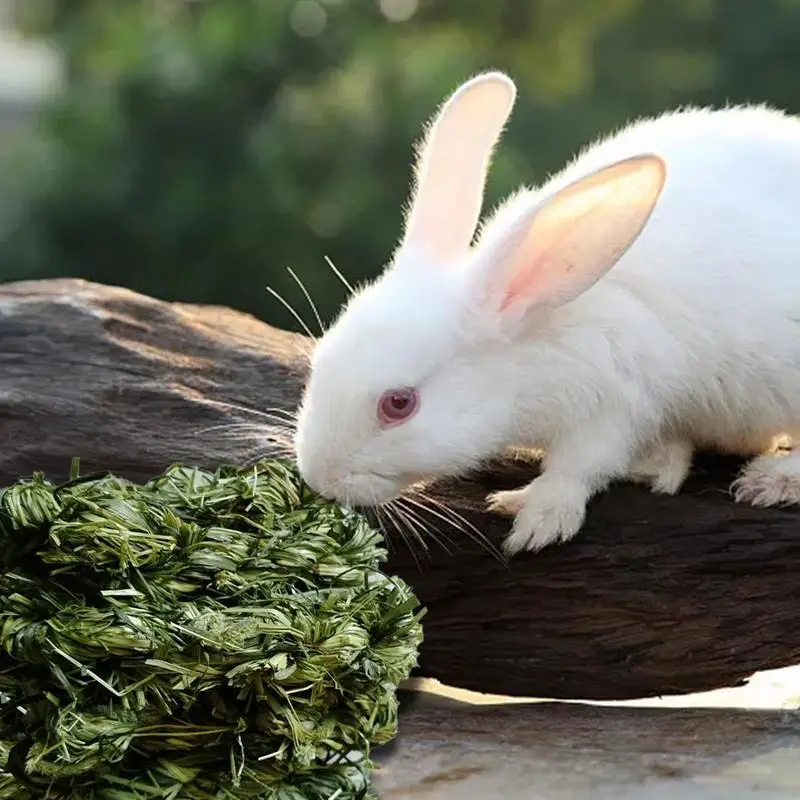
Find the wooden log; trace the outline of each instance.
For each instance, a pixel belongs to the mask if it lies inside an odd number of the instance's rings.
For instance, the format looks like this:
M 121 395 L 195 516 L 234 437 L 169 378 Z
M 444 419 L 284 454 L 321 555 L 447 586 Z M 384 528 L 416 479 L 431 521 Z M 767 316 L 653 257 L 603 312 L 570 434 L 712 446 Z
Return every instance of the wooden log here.
M 685 490 L 678 497 L 658 497 L 637 486 L 619 484 L 592 502 L 585 529 L 573 542 L 504 563 L 434 510 L 425 516 L 443 547 L 431 538 L 427 553 L 407 546 L 396 531 L 388 530 L 392 544 L 391 569 L 411 583 L 428 609 L 420 674 L 476 691 L 543 697 L 609 699 L 694 691 L 736 685 L 755 671 L 800 663 L 800 510 L 758 509 L 733 503 L 727 489 L 739 465 L 734 459 L 701 457 Z M 74 280 L 11 283 L 0 288 L 0 485 L 39 469 L 58 480 L 66 476 L 72 456 L 80 456 L 83 470 L 107 469 L 143 481 L 175 461 L 210 467 L 221 461 L 244 461 L 270 451 L 261 431 L 223 426 L 270 421 L 245 410 L 295 409 L 307 371 L 309 341 L 229 309 L 166 303 L 125 290 Z M 487 490 L 521 484 L 535 474 L 536 466 L 509 458 L 489 465 L 479 474 L 433 486 L 430 492 L 497 546 L 508 529 L 508 521 L 486 513 L 482 502 Z

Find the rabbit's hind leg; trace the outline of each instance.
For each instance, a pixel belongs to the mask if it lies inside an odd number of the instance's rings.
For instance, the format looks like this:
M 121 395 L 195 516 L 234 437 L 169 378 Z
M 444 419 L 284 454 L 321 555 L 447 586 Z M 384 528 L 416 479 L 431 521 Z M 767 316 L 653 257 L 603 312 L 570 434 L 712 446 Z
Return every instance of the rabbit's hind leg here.
M 792 505 L 800 503 L 800 450 L 779 450 L 760 455 L 750 461 L 732 484 L 731 490 L 737 502 L 745 502 L 758 507 L 765 507 L 779 505 Z

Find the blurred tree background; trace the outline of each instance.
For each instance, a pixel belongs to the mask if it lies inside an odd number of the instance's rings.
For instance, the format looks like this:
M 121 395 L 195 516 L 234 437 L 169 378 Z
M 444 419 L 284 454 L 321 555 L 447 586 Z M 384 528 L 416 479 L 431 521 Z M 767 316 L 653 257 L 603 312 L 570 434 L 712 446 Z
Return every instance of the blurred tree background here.
M 232 305 L 286 328 L 298 325 L 263 287 L 271 285 L 310 318 L 302 293 L 285 269 L 290 266 L 306 284 L 326 320 L 334 314 L 345 292 L 324 261 L 328 255 L 352 282 L 375 275 L 398 239 L 410 173 L 410 157 L 422 123 L 459 82 L 483 68 L 506 69 L 520 85 L 519 104 L 495 164 L 487 202 L 493 203 L 519 183 L 536 183 L 558 168 L 579 147 L 635 116 L 693 103 L 767 102 L 800 113 L 800 0 L 309 0 L 14 0 L 14 23 L 28 38 L 49 40 L 61 55 L 65 86 L 41 108 L 31 135 L 21 138 L 3 160 L 5 176 L 0 193 L 0 280 L 72 275 L 129 287 L 162 298 Z

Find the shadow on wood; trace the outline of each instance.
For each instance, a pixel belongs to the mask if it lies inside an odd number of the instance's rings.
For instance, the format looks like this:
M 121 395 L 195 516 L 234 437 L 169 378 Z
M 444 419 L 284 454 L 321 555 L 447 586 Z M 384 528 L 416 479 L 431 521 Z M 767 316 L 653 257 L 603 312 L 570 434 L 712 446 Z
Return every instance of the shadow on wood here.
M 724 457 L 701 457 L 685 490 L 677 497 L 660 497 L 632 485 L 618 485 L 592 502 L 584 531 L 571 543 L 503 563 L 432 510 L 426 517 L 451 552 L 431 540 L 428 553 L 412 552 L 393 532 L 390 568 L 411 583 L 428 609 L 420 673 L 449 684 L 486 692 L 561 698 L 615 699 L 734 686 L 755 671 L 800 663 L 800 512 L 792 509 L 760 510 L 732 503 L 726 488 L 740 464 Z M 6 484 L 37 469 L 63 479 L 73 456 L 81 457 L 83 472 L 106 468 L 136 480 L 144 480 L 176 461 L 212 467 L 220 461 L 244 461 L 271 451 L 264 425 L 274 420 L 246 410 L 294 409 L 302 392 L 309 342 L 304 337 L 278 330 L 230 309 L 164 303 L 124 290 L 76 280 L 11 283 L 0 288 L 0 483 Z M 508 528 L 508 521 L 484 513 L 483 498 L 490 489 L 521 484 L 535 473 L 535 466 L 507 459 L 468 479 L 441 483 L 430 492 L 498 545 Z

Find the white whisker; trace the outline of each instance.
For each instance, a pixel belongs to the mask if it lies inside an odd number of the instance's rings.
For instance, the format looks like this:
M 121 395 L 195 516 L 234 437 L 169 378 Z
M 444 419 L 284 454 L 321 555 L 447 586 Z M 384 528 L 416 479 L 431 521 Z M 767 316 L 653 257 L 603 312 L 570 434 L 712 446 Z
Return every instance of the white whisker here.
M 398 506 L 402 505 L 405 511 L 406 515 L 416 520 L 425 536 L 440 546 L 448 555 L 452 555 L 453 540 L 443 532 L 436 529 L 430 521 L 426 521 L 418 509 L 427 513 L 431 513 L 430 509 L 408 497 L 399 497 L 396 502 Z M 416 509 L 412 507 L 416 505 Z
M 285 420 L 276 419 L 269 423 L 261 422 L 236 422 L 222 423 L 217 425 L 211 426 L 195 431 L 195 435 L 200 435 L 217 431 L 223 430 L 227 432 L 243 432 L 247 431 L 269 433 L 275 430 L 282 432 L 291 433 L 293 430 Z
M 263 436 L 265 435 L 255 435 L 251 432 L 239 432 L 235 431 L 225 435 L 225 437 L 228 441 L 239 442 L 251 442 L 255 445 L 261 446 L 265 442 L 279 441 L 276 435 Z
M 424 524 L 417 515 L 413 514 L 412 510 L 403 506 L 397 501 L 392 501 L 387 505 L 390 505 L 400 518 L 404 520 L 413 534 L 424 550 L 428 551 L 429 547 L 425 533 L 427 532 Z
M 307 337 L 301 337 L 299 333 L 297 337 L 302 339 L 298 342 L 297 338 L 292 338 L 290 342 L 295 353 L 301 357 L 306 363 L 310 365 L 312 358 L 316 339 L 310 339 Z
M 342 283 L 351 295 L 354 294 L 354 290 L 351 284 L 350 284 L 328 256 L 324 256 L 325 260 L 328 265 L 337 277 Z
M 254 447 L 244 451 L 241 456 L 244 460 L 244 466 L 248 467 L 264 459 L 283 458 L 291 461 L 294 457 L 294 453 L 292 448 L 289 444 L 277 439 L 270 441 L 270 447 L 265 449 L 260 441 L 258 448 Z
M 391 523 L 393 528 L 400 534 L 400 538 L 404 541 L 408 550 L 411 555 L 418 570 L 422 569 L 417 549 L 418 545 L 422 545 L 423 549 L 428 549 L 424 540 L 420 538 L 419 532 L 409 525 L 401 511 L 393 503 L 386 503 L 382 506 L 375 506 L 376 510 L 380 509 L 378 513 L 384 512 Z M 413 534 L 413 538 L 409 538 L 409 534 Z M 390 541 L 390 537 L 386 536 L 387 541 Z M 399 524 L 398 519 L 403 523 Z M 415 545 L 415 541 L 419 544 Z
M 394 544 L 388 531 L 387 522 L 391 522 L 387 513 L 385 517 L 384 515 L 386 511 L 379 506 L 375 506 L 373 510 L 374 510 L 378 524 L 384 535 L 384 540 L 385 542 L 390 553 L 394 548 Z
M 421 571 L 422 567 L 420 560 L 419 553 L 417 549 L 417 545 L 427 552 L 428 548 L 427 543 L 417 530 L 408 521 L 403 511 L 392 502 L 384 504 L 383 508 L 388 514 L 390 510 L 403 524 L 399 524 L 396 519 L 390 517 L 393 525 L 405 543 L 414 560 L 417 569 Z M 414 538 L 409 538 L 410 533 Z
M 203 402 L 223 408 L 257 416 L 269 418 L 269 413 L 281 412 L 288 413 L 283 409 L 274 409 L 260 410 L 226 401 L 217 400 L 205 398 Z
M 484 549 L 497 560 L 505 562 L 502 552 L 473 524 L 460 514 L 432 496 L 418 489 L 415 493 L 418 498 L 430 504 L 433 508 L 421 505 L 430 513 L 447 523 L 467 536 Z
M 290 267 L 287 267 L 287 270 L 291 276 L 295 281 L 305 296 L 311 308 L 319 327 L 321 336 L 325 334 L 325 328 L 323 324 L 316 305 L 307 289 L 300 279 Z
M 277 407 L 273 407 L 264 409 L 262 413 L 269 413 L 283 416 L 295 422 L 299 416 L 298 410 L 294 409 L 291 410 Z
M 295 319 L 301 326 L 308 337 L 316 342 L 316 338 L 308 326 L 296 310 L 275 290 L 271 287 L 267 285 L 266 290 L 275 297 L 278 301 L 282 303 L 287 310 L 292 314 Z

